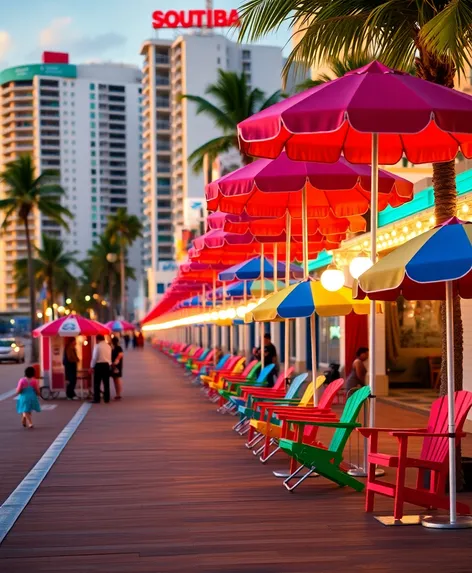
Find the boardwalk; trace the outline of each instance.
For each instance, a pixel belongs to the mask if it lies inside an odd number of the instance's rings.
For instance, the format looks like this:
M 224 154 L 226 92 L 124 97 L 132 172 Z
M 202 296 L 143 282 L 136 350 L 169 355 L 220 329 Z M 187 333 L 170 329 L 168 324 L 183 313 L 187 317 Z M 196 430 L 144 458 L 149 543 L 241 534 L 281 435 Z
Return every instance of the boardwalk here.
M 149 349 L 126 355 L 126 399 L 119 403 L 93 407 L 0 548 L 0 572 L 5 573 L 197 573 L 287 573 L 435 571 L 446 573 L 470 572 L 472 560 L 472 535 L 471 531 L 435 532 L 418 527 L 387 529 L 363 513 L 364 495 L 335 487 L 323 479 L 310 480 L 294 494 L 287 493 L 270 471 L 286 465 L 283 456 L 266 467 L 259 464 L 243 445 L 243 440 L 229 430 L 234 420 L 215 414 L 215 406 L 205 402 L 197 389 L 189 386 L 175 366 Z M 380 403 L 378 411 L 379 424 L 424 425 L 425 417 Z M 28 439 L 40 440 L 45 412 Z M 380 501 L 379 510 L 389 510 L 391 503 Z M 56 411 L 66 410 L 63 402 Z M 8 439 L 16 440 L 12 431 Z M 21 428 L 17 433 L 24 440 Z

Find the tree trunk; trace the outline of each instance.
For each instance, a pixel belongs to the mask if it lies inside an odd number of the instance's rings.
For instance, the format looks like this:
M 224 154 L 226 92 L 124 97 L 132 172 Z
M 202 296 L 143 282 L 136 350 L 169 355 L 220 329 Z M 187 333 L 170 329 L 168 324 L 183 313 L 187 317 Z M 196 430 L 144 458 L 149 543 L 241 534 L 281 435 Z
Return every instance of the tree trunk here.
M 125 265 L 125 250 L 123 240 L 121 240 L 120 253 L 120 279 L 121 301 L 121 314 L 124 320 L 128 319 L 127 318 L 126 297 L 126 288 Z
M 27 249 L 28 271 L 29 292 L 30 304 L 30 319 L 32 332 L 35 328 L 36 324 L 36 293 L 34 276 L 32 248 L 27 215 L 23 221 L 24 221 Z M 31 362 L 36 363 L 39 357 L 37 339 L 32 337 L 31 350 Z

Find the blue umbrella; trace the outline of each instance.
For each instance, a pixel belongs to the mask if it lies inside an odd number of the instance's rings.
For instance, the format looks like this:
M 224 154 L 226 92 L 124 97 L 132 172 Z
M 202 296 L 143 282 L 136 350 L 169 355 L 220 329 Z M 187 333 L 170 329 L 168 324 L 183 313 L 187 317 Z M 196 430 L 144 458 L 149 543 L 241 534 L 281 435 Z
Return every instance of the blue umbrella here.
M 226 270 L 219 273 L 219 281 L 231 281 L 236 279 L 243 280 L 257 280 L 263 278 L 274 278 L 275 276 L 273 261 L 266 258 L 263 259 L 263 266 L 261 263 L 261 257 L 255 257 L 231 267 Z M 303 278 L 303 270 L 298 265 L 290 264 L 290 274 L 291 278 Z M 279 277 L 284 275 L 287 266 L 281 262 L 277 262 L 277 274 Z

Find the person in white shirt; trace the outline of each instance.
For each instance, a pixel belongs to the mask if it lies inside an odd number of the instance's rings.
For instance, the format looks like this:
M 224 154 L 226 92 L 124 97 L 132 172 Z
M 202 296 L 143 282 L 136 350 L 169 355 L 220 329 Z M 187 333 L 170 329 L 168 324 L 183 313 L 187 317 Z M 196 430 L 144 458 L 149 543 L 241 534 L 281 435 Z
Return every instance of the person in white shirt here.
M 110 345 L 105 340 L 104 335 L 96 335 L 96 344 L 93 351 L 91 363 L 91 366 L 93 370 L 94 390 L 94 396 L 93 403 L 100 403 L 100 391 L 102 382 L 103 382 L 104 394 L 104 402 L 107 403 L 110 401 L 110 369 L 112 361 L 112 353 Z

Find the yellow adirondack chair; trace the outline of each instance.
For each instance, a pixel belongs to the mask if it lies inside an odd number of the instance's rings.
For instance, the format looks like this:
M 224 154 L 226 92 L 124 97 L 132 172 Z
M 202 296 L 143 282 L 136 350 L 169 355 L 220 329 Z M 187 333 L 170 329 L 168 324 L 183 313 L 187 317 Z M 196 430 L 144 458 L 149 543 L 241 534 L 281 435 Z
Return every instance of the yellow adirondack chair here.
M 206 385 L 212 390 L 218 391 L 217 390 L 223 387 L 221 377 L 221 373 L 217 371 L 212 371 L 209 376 L 202 376 L 201 378 L 202 382 Z M 245 359 L 246 358 L 242 357 L 236 362 L 229 375 L 237 375 L 242 373 L 244 369 Z M 228 376 L 229 373 L 227 371 L 223 373 Z

